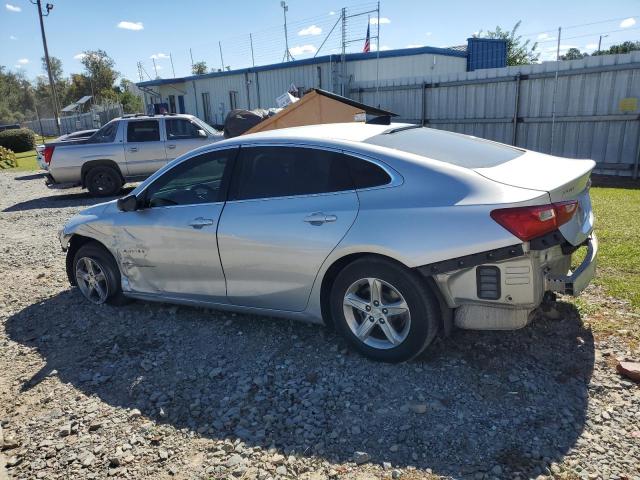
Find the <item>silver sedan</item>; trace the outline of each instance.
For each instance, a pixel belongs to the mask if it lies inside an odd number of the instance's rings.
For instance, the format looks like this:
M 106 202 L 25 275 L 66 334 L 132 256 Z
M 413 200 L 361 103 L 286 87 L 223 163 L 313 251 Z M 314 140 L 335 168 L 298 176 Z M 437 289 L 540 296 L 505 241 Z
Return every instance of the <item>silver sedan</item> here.
M 91 303 L 119 303 L 131 299 L 178 303 L 306 320 L 335 326 L 360 353 L 380 361 L 404 361 L 421 353 L 439 333 L 448 333 L 453 325 L 469 329 L 516 329 L 529 323 L 532 311 L 555 292 L 578 294 L 594 276 L 597 252 L 589 190 L 593 161 L 558 158 L 468 136 L 409 125 L 373 125 L 352 123 L 299 127 L 243 136 L 191 151 L 162 168 L 124 198 L 89 208 L 70 220 L 60 233 L 69 279 Z M 571 273 L 571 254 L 580 247 L 588 249 L 583 263 Z

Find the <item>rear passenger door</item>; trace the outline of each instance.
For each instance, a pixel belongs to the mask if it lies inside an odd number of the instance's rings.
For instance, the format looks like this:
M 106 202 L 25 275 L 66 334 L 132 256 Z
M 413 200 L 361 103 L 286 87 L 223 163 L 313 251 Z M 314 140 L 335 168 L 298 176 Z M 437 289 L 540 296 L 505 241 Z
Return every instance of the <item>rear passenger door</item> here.
M 207 144 L 208 135 L 202 128 L 195 123 L 187 119 L 181 118 L 168 118 L 165 120 L 166 130 L 166 137 L 165 148 L 167 161 L 171 161 L 184 153 L 201 146 Z
M 139 120 L 128 120 L 125 135 L 125 153 L 126 165 L 128 176 L 149 176 L 163 166 L 167 160 L 165 152 L 164 139 L 163 141 L 164 134 L 161 130 L 161 123 L 160 119 L 143 119 Z
M 218 231 L 218 245 L 227 285 L 227 295 L 230 302 L 237 305 L 289 311 L 301 311 L 305 309 L 316 275 L 325 259 L 349 230 L 357 215 L 359 204 L 344 155 L 336 151 L 305 147 L 281 146 L 242 146 L 234 171 L 227 202 L 221 216 Z

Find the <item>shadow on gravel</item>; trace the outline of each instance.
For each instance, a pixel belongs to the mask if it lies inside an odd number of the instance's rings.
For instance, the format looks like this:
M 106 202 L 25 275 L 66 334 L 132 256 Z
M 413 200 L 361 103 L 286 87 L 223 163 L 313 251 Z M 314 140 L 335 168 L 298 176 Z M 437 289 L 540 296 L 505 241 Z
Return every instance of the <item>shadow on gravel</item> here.
M 14 180 L 21 181 L 27 181 L 32 180 L 41 179 L 45 177 L 45 173 L 37 173 L 35 174 L 24 175 L 20 176 L 14 177 Z
M 70 290 L 27 308 L 8 319 L 6 327 L 10 339 L 36 349 L 48 363 L 23 386 L 26 391 L 55 370 L 59 378 L 115 407 L 136 408 L 154 421 L 188 429 L 210 439 L 239 438 L 248 444 L 267 448 L 273 445 L 287 453 L 328 458 L 332 461 L 350 461 L 355 450 L 368 452 L 374 462 L 388 461 L 400 467 L 411 465 L 443 475 L 463 476 L 492 471 L 495 476 L 511 478 L 518 472 L 525 476 L 537 476 L 550 462 L 562 460 L 584 428 L 589 383 L 595 359 L 592 332 L 583 326 L 576 311 L 570 304 L 558 303 L 563 320 L 537 319 L 531 326 L 515 332 L 455 332 L 449 340 L 436 342 L 425 356 L 408 364 L 392 365 L 371 362 L 347 350 L 341 338 L 321 327 L 261 317 L 228 314 L 207 310 L 137 302 L 122 308 L 88 305 L 77 292 Z
M 80 193 L 60 194 L 56 194 L 52 193 L 51 195 L 33 199 L 18 203 L 4 209 L 3 212 L 11 212 L 24 211 L 38 209 L 66 208 L 79 206 L 88 207 L 100 203 L 112 200 L 123 196 L 132 191 L 134 187 L 124 187 L 117 196 L 107 197 L 96 197 L 88 192 L 84 191 Z

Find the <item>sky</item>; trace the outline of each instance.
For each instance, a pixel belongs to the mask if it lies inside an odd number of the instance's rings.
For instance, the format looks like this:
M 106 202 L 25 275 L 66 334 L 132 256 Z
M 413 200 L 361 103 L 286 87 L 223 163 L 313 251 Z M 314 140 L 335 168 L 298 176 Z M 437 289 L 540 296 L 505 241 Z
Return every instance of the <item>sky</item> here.
M 285 51 L 283 12 L 279 0 L 236 0 L 232 2 L 196 0 L 169 1 L 153 0 L 49 0 L 55 5 L 49 16 L 44 19 L 50 55 L 60 58 L 66 75 L 82 71 L 80 60 L 84 50 L 104 49 L 115 61 L 117 70 L 128 79 L 139 82 L 138 62 L 142 62 L 144 79 L 190 75 L 191 61 L 205 61 L 209 68 L 240 68 L 282 62 Z M 296 60 L 341 51 L 340 11 L 345 6 L 347 14 L 346 33 L 349 51 L 361 51 L 369 22 L 372 50 L 377 46 L 376 34 L 380 27 L 380 50 L 424 46 L 443 47 L 466 44 L 466 39 L 476 32 L 491 30 L 497 25 L 510 29 L 518 21 L 522 21 L 519 32 L 533 43 L 537 41 L 542 61 L 555 59 L 558 26 L 562 26 L 561 53 L 572 46 L 588 52 L 595 50 L 602 34 L 602 48 L 627 40 L 640 40 L 640 1 L 636 0 L 539 0 L 527 3 L 514 0 L 461 0 L 450 2 L 420 0 L 381 0 L 379 25 L 375 2 L 363 0 L 287 0 L 287 18 L 289 50 Z M 28 0 L 0 0 L 0 64 L 13 71 L 23 71 L 29 80 L 43 74 L 40 60 L 43 50 L 36 7 Z

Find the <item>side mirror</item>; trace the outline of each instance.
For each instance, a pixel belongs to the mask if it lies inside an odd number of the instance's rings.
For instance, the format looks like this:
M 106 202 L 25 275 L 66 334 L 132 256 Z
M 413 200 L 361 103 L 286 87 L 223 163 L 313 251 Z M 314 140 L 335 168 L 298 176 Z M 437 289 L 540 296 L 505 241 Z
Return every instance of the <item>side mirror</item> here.
M 117 200 L 117 206 L 119 210 L 125 212 L 129 212 L 134 211 L 138 209 L 138 200 L 136 196 L 131 194 Z
M 207 134 L 206 133 L 203 129 L 199 129 L 198 132 L 197 131 L 199 137 L 203 138 L 207 138 Z

